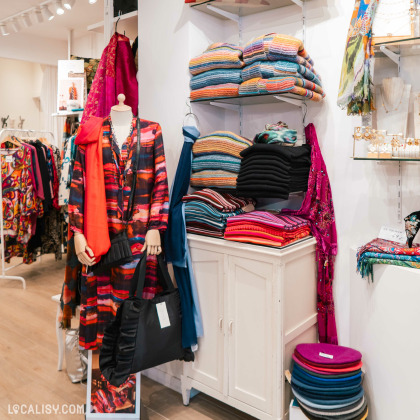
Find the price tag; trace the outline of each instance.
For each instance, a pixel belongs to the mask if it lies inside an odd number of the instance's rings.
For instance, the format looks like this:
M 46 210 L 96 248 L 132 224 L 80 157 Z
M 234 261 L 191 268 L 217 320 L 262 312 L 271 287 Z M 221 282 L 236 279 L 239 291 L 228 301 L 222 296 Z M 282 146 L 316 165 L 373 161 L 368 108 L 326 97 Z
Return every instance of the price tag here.
M 380 232 L 378 236 L 381 239 L 392 241 L 399 243 L 404 244 L 406 243 L 407 239 L 405 231 L 400 229 L 394 228 L 387 226 L 382 226 Z
M 5 156 L 5 159 L 6 163 L 12 163 L 13 161 L 13 156 L 9 155 Z
M 161 328 L 162 329 L 170 326 L 170 321 L 166 305 L 166 302 L 163 302 L 156 305 L 157 312 Z
M 319 356 L 330 359 L 332 359 L 335 357 L 332 355 L 321 352 L 319 352 Z

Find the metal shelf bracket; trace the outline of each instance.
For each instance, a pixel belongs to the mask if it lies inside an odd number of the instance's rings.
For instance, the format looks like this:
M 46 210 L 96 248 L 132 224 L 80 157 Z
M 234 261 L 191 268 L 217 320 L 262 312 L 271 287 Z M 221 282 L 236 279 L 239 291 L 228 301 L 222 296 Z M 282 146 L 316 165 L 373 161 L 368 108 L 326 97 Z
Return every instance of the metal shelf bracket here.
M 290 0 L 298 6 L 302 8 L 303 8 L 303 5 L 304 1 L 302 0 Z
M 396 64 L 399 65 L 400 63 L 400 54 L 398 54 L 392 51 L 385 46 L 383 45 L 379 47 L 382 53 L 383 53 L 389 58 Z
M 230 104 L 219 102 L 210 102 L 209 104 L 213 106 L 229 110 L 237 112 L 240 112 L 241 105 Z
M 277 100 L 289 103 L 295 106 L 302 108 L 307 105 L 301 100 L 299 100 L 287 97 L 279 96 L 274 96 Z
M 240 17 L 237 15 L 223 10 L 209 4 L 208 3 L 207 8 L 215 13 L 219 14 L 224 17 L 228 19 L 236 22 L 239 23 L 239 21 Z M 292 1 L 296 1 L 295 0 L 292 0 Z M 296 0 L 297 1 L 299 1 L 300 0 Z

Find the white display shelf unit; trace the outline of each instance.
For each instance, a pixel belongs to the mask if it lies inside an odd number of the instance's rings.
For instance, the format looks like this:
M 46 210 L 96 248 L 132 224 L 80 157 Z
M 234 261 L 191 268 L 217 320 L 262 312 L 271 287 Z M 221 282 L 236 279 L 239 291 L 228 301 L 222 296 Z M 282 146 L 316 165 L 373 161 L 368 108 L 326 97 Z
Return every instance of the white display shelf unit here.
M 401 40 L 380 42 L 376 43 L 374 47 L 375 55 L 378 58 L 388 57 L 397 64 L 400 64 L 400 58 L 404 57 L 420 55 L 420 37 L 414 37 Z
M 118 23 L 118 32 L 122 34 L 126 33 L 124 34 L 129 38 L 134 40 L 138 33 L 138 11 L 134 11 L 123 15 L 113 17 L 112 21 L 114 25 L 120 19 Z M 104 33 L 104 29 L 105 25 L 104 21 L 102 21 L 88 26 L 86 30 L 100 33 Z
M 268 5 L 257 4 L 252 0 L 247 5 L 246 3 L 238 4 L 233 2 L 219 2 L 215 0 L 210 0 L 202 2 L 190 4 L 194 10 L 198 10 L 205 13 L 219 18 L 225 20 L 236 20 L 240 17 L 246 16 L 284 7 L 296 5 L 303 8 L 304 0 L 267 0 Z

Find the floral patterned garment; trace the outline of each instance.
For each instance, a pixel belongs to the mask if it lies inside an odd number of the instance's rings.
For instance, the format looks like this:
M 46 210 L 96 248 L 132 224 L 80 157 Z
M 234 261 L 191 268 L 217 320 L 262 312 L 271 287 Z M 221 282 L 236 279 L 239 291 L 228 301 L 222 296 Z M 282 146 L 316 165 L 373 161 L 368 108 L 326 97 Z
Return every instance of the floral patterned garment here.
M 81 283 L 80 326 L 79 345 L 86 349 L 95 349 L 101 345 L 105 327 L 113 320 L 120 305 L 129 295 L 129 289 L 136 265 L 140 258 L 145 236 L 148 229 L 156 229 L 162 232 L 166 230 L 168 218 L 168 190 L 165 157 L 161 129 L 158 123 L 141 120 L 141 147 L 137 177 L 137 188 L 134 197 L 134 215 L 128 226 L 127 233 L 134 258 L 133 262 L 113 268 L 106 273 L 99 275 L 87 274 L 83 268 Z M 111 132 L 111 121 L 109 117 L 103 121 L 103 159 L 106 190 L 106 201 L 110 238 L 125 230 L 118 198 L 122 198 L 123 208 L 127 209 L 131 189 L 133 172 L 131 166 L 135 156 L 137 140 L 136 119 L 132 120 L 132 130 L 120 152 Z M 85 148 L 79 145 L 73 172 L 69 204 L 70 229 L 74 232 L 84 233 L 84 191 L 85 169 Z M 143 298 L 152 298 L 157 290 L 156 257 L 148 257 L 148 266 Z M 63 322 L 67 323 L 71 310 L 65 308 L 71 304 L 74 294 L 73 279 L 66 276 L 63 292 Z M 126 179 L 122 191 L 122 195 L 119 195 L 119 187 L 121 179 Z M 122 170 L 120 178 L 118 167 Z
M 33 166 L 31 151 L 22 145 L 16 152 L 1 157 L 2 182 L 3 198 L 3 208 L 4 230 L 6 246 L 5 258 L 7 262 L 14 256 L 23 257 L 23 262 L 28 263 L 33 262 L 33 254 L 28 252 L 27 245 L 32 233 L 33 227 L 34 215 L 42 216 L 43 212 L 42 203 L 40 199 L 36 197 L 34 185 L 34 178 L 31 173 Z
M 419 230 L 420 226 L 420 211 L 417 211 L 412 213 L 406 217 L 404 218 L 405 224 L 405 228 L 407 239 L 407 244 L 410 248 L 412 246 L 414 239 Z

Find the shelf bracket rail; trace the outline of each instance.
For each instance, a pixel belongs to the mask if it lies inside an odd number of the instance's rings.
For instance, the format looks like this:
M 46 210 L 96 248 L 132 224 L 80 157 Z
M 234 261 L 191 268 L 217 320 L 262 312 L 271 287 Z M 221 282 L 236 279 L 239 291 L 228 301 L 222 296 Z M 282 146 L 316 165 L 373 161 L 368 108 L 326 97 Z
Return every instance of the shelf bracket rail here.
M 228 19 L 236 22 L 239 23 L 239 21 L 240 17 L 237 15 L 236 14 L 225 11 L 209 4 L 208 3 L 207 8 L 210 10 Z M 297 1 L 299 1 L 299 0 L 295 0 Z
M 240 105 L 224 103 L 220 102 L 210 102 L 209 105 L 210 105 L 221 108 L 237 112 L 240 112 Z
M 301 100 L 299 100 L 287 97 L 279 96 L 274 96 L 277 100 L 289 103 L 295 106 L 302 108 L 307 105 Z

